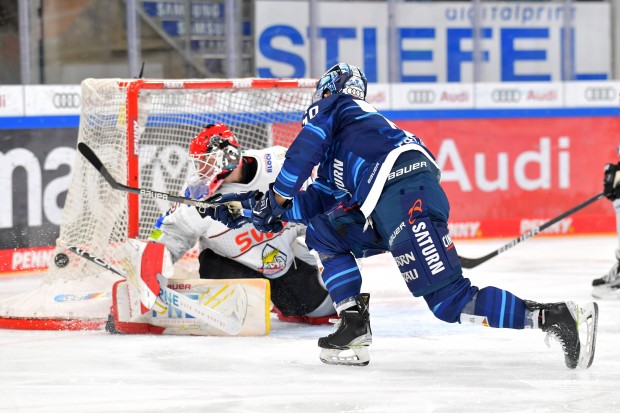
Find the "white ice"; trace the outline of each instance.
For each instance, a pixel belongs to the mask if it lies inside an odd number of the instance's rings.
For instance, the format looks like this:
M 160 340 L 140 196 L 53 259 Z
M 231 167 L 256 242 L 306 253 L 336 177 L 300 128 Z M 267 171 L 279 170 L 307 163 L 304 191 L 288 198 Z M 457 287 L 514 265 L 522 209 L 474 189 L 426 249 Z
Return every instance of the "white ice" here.
M 566 369 L 560 347 L 555 341 L 549 349 L 544 343 L 544 333 L 538 330 L 504 330 L 444 323 L 434 318 L 422 299 L 410 296 L 394 265 L 385 255 L 364 261 L 364 291 L 370 292 L 373 338 L 368 367 L 350 367 L 323 365 L 318 358 L 317 338 L 332 330 L 329 326 L 307 326 L 273 321 L 270 336 L 246 338 L 110 335 L 103 331 L 76 332 L 0 330 L 0 412 L 386 412 L 620 412 L 620 301 L 598 301 L 600 308 L 599 332 L 594 363 L 587 371 Z M 465 274 L 478 286 L 495 285 L 522 297 L 544 302 L 571 300 L 581 303 L 592 301 L 590 283 L 611 268 L 617 242 L 615 236 L 531 238 Z M 460 256 L 480 257 L 510 240 L 457 241 Z M 40 280 L 33 276 L 0 280 L 0 298 L 30 288 Z

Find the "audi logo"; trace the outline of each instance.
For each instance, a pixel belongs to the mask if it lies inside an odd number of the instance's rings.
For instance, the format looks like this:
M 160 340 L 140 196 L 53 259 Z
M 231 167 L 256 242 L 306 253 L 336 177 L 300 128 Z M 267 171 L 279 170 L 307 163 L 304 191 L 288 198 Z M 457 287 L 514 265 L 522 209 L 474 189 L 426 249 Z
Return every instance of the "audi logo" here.
M 409 103 L 414 104 L 427 104 L 431 103 L 435 101 L 435 92 L 431 90 L 410 90 L 407 94 L 407 98 Z
M 53 105 L 55 108 L 62 109 L 79 108 L 81 100 L 79 93 L 54 93 L 52 100 Z
M 618 96 L 618 94 L 613 87 L 589 87 L 585 89 L 584 95 L 586 100 L 594 102 L 607 101 L 615 101 Z
M 491 94 L 491 98 L 493 102 L 500 103 L 515 103 L 520 101 L 521 97 L 521 91 L 517 89 L 494 89 Z

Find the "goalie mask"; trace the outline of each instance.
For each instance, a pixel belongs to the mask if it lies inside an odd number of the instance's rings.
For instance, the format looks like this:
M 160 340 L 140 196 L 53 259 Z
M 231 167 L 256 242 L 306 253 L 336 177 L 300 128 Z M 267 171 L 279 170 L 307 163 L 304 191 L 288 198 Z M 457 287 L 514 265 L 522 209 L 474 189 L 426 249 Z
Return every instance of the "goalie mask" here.
M 211 196 L 222 183 L 225 178 L 241 165 L 242 156 L 240 146 L 232 132 L 222 123 L 208 124 L 192 141 L 189 148 L 189 157 L 193 164 L 202 189 L 202 195 Z M 196 198 L 196 194 L 191 194 Z
M 343 93 L 352 95 L 362 100 L 366 98 L 367 84 L 367 80 L 364 73 L 358 67 L 350 65 L 346 63 L 339 63 L 326 72 L 317 83 L 317 88 L 313 96 L 313 104 L 321 100 L 328 91 L 332 94 Z

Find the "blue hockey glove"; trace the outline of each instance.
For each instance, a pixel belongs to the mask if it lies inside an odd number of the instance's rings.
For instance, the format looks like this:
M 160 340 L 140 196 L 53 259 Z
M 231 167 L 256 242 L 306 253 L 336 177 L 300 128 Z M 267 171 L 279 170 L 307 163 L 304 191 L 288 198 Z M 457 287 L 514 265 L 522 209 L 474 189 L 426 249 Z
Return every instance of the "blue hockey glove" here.
M 214 203 L 214 206 L 206 208 L 198 208 L 199 213 L 203 218 L 207 216 L 225 225 L 229 228 L 234 229 L 239 228 L 245 224 L 252 222 L 251 212 L 258 198 L 263 195 L 257 190 L 239 193 L 218 194 L 208 199 L 208 202 Z
M 260 232 L 280 232 L 284 226 L 281 217 L 291 206 L 291 202 L 287 200 L 286 205 L 282 206 L 277 203 L 273 189 L 273 183 L 264 195 L 255 205 L 253 209 L 253 214 L 252 223 Z

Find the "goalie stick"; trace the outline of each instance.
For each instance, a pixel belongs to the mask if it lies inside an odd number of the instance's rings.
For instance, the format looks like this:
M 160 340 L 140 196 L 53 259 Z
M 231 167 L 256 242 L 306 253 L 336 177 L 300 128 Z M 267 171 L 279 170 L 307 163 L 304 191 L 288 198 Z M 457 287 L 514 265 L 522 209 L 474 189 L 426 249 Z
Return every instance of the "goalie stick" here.
M 227 316 L 206 306 L 202 305 L 186 296 L 164 286 L 161 283 L 164 280 L 160 280 L 160 296 L 163 302 L 170 306 L 182 311 L 191 316 L 199 319 L 209 325 L 230 335 L 236 335 L 240 332 L 243 323 L 234 316 Z M 65 247 L 72 252 L 126 279 L 127 275 L 121 270 L 116 268 L 100 258 L 91 254 L 84 250 L 74 246 L 70 246 Z
M 481 264 L 535 235 L 539 233 L 558 222 L 570 215 L 580 210 L 593 203 L 604 196 L 602 192 L 577 205 L 565 212 L 535 228 L 534 228 L 518 237 L 507 244 L 484 256 L 476 258 L 468 258 L 459 256 L 462 268 L 469 269 L 476 267 Z
M 218 205 L 217 200 L 223 195 L 217 194 L 203 201 L 193 199 L 169 194 L 141 188 L 132 187 L 122 184 L 114 179 L 110 173 L 95 153 L 87 144 L 80 142 L 78 145 L 78 149 L 83 156 L 91 163 L 104 178 L 113 189 L 120 190 L 126 192 L 137 194 L 143 197 L 158 199 L 181 203 L 199 208 L 204 209 Z M 235 216 L 243 215 L 247 217 L 252 217 L 252 211 L 247 209 L 242 208 L 241 203 L 237 201 L 233 201 L 225 203 Z

